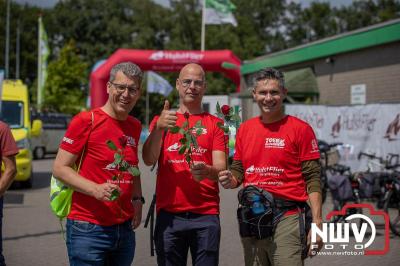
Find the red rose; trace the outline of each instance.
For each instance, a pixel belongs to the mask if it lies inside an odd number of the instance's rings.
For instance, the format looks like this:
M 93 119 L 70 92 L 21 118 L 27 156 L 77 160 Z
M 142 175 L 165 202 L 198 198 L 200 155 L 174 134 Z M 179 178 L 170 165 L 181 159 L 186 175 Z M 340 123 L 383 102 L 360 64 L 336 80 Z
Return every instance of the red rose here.
M 223 105 L 221 108 L 221 110 L 222 114 L 226 116 L 229 115 L 231 107 L 230 107 L 227 105 Z
M 184 113 L 184 118 L 187 119 L 189 119 L 189 113 L 187 112 Z
M 127 143 L 127 137 L 125 136 L 120 136 L 122 137 L 118 137 L 120 138 L 118 139 L 120 144 L 122 148 L 126 148 L 125 147 Z

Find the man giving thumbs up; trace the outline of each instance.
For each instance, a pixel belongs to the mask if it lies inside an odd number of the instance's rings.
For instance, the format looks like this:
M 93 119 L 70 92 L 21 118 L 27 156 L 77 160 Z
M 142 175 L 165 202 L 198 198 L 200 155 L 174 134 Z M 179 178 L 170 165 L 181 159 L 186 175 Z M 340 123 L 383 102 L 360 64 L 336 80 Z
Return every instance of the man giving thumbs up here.
M 191 251 L 193 265 L 218 265 L 220 234 L 218 172 L 225 169 L 225 144 L 223 131 L 217 127 L 217 122 L 223 122 L 216 117 L 202 110 L 202 99 L 206 89 L 206 84 L 204 72 L 201 66 L 196 64 L 189 64 L 183 67 L 176 82 L 176 88 L 179 94 L 179 108 L 176 112 L 169 110 L 170 106 L 168 101 L 164 102 L 164 107 L 160 115 L 155 117 L 151 123 L 150 128 L 151 132 L 143 147 L 143 160 L 148 166 L 158 162 L 158 170 L 156 192 L 157 221 L 155 231 L 155 241 L 158 265 L 186 265 L 189 247 Z M 192 148 L 193 165 L 190 169 L 183 155 L 179 153 L 181 134 L 169 134 L 168 129 L 176 125 L 181 126 L 186 120 L 184 113 L 189 113 L 189 127 L 193 126 L 199 119 L 205 128 L 198 138 L 198 149 Z

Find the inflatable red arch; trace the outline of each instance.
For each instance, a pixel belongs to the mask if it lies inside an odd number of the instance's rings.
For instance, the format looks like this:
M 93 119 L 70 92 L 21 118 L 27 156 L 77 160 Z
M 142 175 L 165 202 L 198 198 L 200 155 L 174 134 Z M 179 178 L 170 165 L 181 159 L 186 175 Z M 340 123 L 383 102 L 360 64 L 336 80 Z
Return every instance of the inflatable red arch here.
M 172 72 L 178 72 L 186 63 L 197 63 L 201 65 L 205 71 L 221 72 L 235 83 L 237 92 L 240 92 L 240 66 L 241 62 L 239 58 L 234 55 L 232 51 L 228 50 L 198 51 L 185 50 L 179 51 L 136 50 L 128 49 L 119 49 L 107 59 L 105 63 L 92 72 L 90 78 L 90 86 L 91 108 L 95 108 L 104 105 L 108 98 L 106 90 L 106 84 L 109 79 L 109 73 L 113 65 L 126 61 L 131 61 L 137 64 L 143 71 Z

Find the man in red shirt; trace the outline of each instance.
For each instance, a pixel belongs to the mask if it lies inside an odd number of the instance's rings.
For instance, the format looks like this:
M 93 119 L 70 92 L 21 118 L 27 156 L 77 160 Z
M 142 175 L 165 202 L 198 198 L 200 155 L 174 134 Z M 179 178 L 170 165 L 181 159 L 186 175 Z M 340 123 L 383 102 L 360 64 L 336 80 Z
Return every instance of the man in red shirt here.
M 114 161 L 114 152 L 106 144 L 109 139 L 122 151 L 123 158 L 130 166 L 134 167 L 138 165 L 138 145 L 141 129 L 141 123 L 129 114 L 139 98 L 141 93 L 142 72 L 138 66 L 130 62 L 116 64 L 111 70 L 109 80 L 107 84 L 108 100 L 104 106 L 91 111 L 78 114 L 71 122 L 63 139 L 53 167 L 53 174 L 63 182 L 74 189 L 72 200 L 71 210 L 67 218 L 67 244 L 69 260 L 71 265 L 106 265 L 131 265 L 134 256 L 135 246 L 135 235 L 133 229 L 137 228 L 141 221 L 143 199 L 141 189 L 140 176 L 134 176 L 127 172 L 120 172 Z M 73 168 L 73 164 L 80 162 L 80 156 L 84 156 L 78 174 Z M 119 196 L 115 201 L 111 200 L 111 196 L 114 190 L 119 190 Z
M 155 241 L 158 265 L 186 265 L 189 247 L 191 251 L 193 265 L 218 265 L 220 234 L 218 172 L 225 169 L 225 142 L 224 133 L 217 125 L 221 120 L 202 110 L 202 98 L 206 89 L 205 75 L 203 69 L 198 64 L 189 64 L 183 67 L 176 82 L 176 87 L 179 94 L 179 109 L 175 111 L 169 110 L 169 104 L 166 100 L 162 114 L 154 118 L 150 126 L 150 134 L 143 147 L 143 160 L 148 166 L 158 162 L 158 171 L 156 189 L 156 195 L 157 217 L 155 231 Z M 186 120 L 184 113 L 187 113 L 190 128 L 200 120 L 204 127 L 200 136 L 197 137 L 198 149 L 191 148 L 193 163 L 190 168 L 183 154 L 179 154 L 181 134 L 172 134 L 167 130 L 176 125 L 181 126 Z
M 224 188 L 237 188 L 241 183 L 245 187 L 252 185 L 267 191 L 272 194 L 276 201 L 298 203 L 301 207 L 308 199 L 311 207 L 313 222 L 322 227 L 320 176 L 319 152 L 316 138 L 312 129 L 307 123 L 284 113 L 283 104 L 287 91 L 284 85 L 284 78 L 281 72 L 272 68 L 267 68 L 256 73 L 253 91 L 253 96 L 261 112 L 261 116 L 249 119 L 240 126 L 236 138 L 235 153 L 230 171 L 226 170 L 219 173 L 219 180 Z M 260 239 L 253 237 L 242 237 L 242 242 L 244 249 L 246 265 L 251 265 L 255 262 L 261 265 L 302 265 L 302 245 L 306 239 L 300 239 L 300 231 L 299 208 L 293 207 L 285 211 L 271 236 Z
M 0 171 L 0 266 L 6 265 L 2 251 L 3 251 L 2 244 L 2 229 L 3 207 L 3 197 L 6 191 L 11 184 L 17 172 L 16 167 L 15 155 L 18 154 L 18 149 L 9 127 L 4 122 L 0 121 L 0 156 L 1 160 L 4 164 L 4 171 L 2 174 Z

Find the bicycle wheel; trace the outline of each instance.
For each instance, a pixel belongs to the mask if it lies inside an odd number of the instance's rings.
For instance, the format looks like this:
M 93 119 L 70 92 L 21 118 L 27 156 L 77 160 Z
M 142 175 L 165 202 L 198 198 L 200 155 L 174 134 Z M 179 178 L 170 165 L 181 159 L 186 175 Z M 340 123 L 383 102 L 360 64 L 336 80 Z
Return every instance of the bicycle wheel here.
M 385 200 L 384 205 L 384 210 L 389 216 L 389 222 L 390 228 L 393 233 L 398 236 L 400 236 L 400 204 L 399 199 L 397 195 L 394 190 L 390 190 Z

